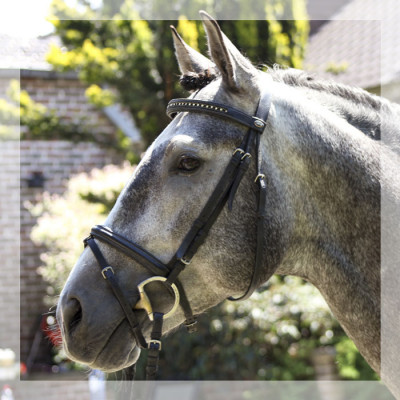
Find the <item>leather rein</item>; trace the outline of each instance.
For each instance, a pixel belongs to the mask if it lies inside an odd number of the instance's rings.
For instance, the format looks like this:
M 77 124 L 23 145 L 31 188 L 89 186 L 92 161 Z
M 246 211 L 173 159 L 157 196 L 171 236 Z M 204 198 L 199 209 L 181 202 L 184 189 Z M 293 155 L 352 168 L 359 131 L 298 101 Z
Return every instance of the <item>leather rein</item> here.
M 233 301 L 248 299 L 259 285 L 260 276 L 264 261 L 264 253 L 266 186 L 265 176 L 261 170 L 262 161 L 261 159 L 260 138 L 265 128 L 270 108 L 270 92 L 263 92 L 254 117 L 235 108 L 214 102 L 194 99 L 175 99 L 170 101 L 167 107 L 167 115 L 172 119 L 180 112 L 193 112 L 210 114 L 236 122 L 249 128 L 240 145 L 234 150 L 228 165 L 210 197 L 169 263 L 165 264 L 143 248 L 107 227 L 99 225 L 92 228 L 90 234 L 84 241 L 85 246 L 90 247 L 101 269 L 102 276 L 108 283 L 124 312 L 138 346 L 148 349 L 146 377 L 149 381 L 155 379 L 158 366 L 159 353 L 161 349 L 161 340 L 163 320 L 171 316 L 180 305 L 185 315 L 185 324 L 189 332 L 195 332 L 197 321 L 178 276 L 190 262 L 205 240 L 210 230 L 226 203 L 231 211 L 235 194 L 244 175 L 250 165 L 252 154 L 256 156 L 257 168 L 257 175 L 254 180 L 258 185 L 257 230 L 255 265 L 250 283 L 246 292 L 238 298 L 228 298 Z M 139 284 L 133 307 L 124 294 L 115 276 L 114 269 L 106 260 L 97 244 L 96 240 L 104 243 L 123 253 L 150 271 L 154 275 Z M 162 282 L 174 297 L 175 301 L 173 307 L 166 313 L 154 311 L 145 290 L 145 285 L 157 281 Z M 137 317 L 132 309 L 144 309 L 153 323 L 150 340 L 146 342 Z

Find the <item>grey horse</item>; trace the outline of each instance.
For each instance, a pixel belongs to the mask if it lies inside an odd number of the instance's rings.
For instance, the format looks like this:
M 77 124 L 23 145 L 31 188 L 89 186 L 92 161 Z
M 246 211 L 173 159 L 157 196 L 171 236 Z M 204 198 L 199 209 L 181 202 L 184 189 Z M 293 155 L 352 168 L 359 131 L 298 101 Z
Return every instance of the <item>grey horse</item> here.
M 194 82 L 196 99 L 226 104 L 253 116 L 263 87 L 267 87 L 272 97 L 267 127 L 261 138 L 262 168 L 266 177 L 268 192 L 265 210 L 267 221 L 264 241 L 265 261 L 258 284 L 265 282 L 272 273 L 292 275 L 302 277 L 317 287 L 343 328 L 375 371 L 380 373 L 380 308 L 380 232 L 381 191 L 388 193 L 395 203 L 400 199 L 400 187 L 396 173 L 381 173 L 381 161 L 385 159 L 386 171 L 399 171 L 399 155 L 380 140 L 381 130 L 385 129 L 394 146 L 400 137 L 400 107 L 362 90 L 314 78 L 302 71 L 276 68 L 263 72 L 254 67 L 227 38 L 213 19 L 201 12 L 208 39 L 210 59 L 190 48 L 174 30 L 174 42 L 183 82 Z M 172 257 L 212 192 L 247 128 L 211 115 L 187 112 L 180 112 L 148 149 L 105 222 L 106 226 L 141 246 L 166 264 Z M 90 250 L 86 248 L 74 267 L 61 294 L 57 313 L 66 352 L 72 359 L 106 371 L 116 371 L 135 363 L 140 353 L 120 305 L 100 273 L 97 261 Z M 197 254 L 179 276 L 194 313 L 201 313 L 232 296 L 239 297 L 246 291 L 252 276 L 254 265 L 256 214 L 255 166 L 253 162 L 238 189 L 232 209 L 224 208 Z M 127 299 L 134 299 L 138 284 L 149 276 L 148 271 L 118 250 L 99 242 L 98 246 L 109 263 L 117 269 L 116 276 Z M 148 295 L 154 308 L 168 310 L 173 300 L 168 292 L 156 285 L 149 286 Z M 185 321 L 181 309 L 164 323 L 163 334 Z M 388 376 L 386 381 L 399 396 L 395 380 Z M 145 338 L 150 335 L 150 325 L 143 322 Z

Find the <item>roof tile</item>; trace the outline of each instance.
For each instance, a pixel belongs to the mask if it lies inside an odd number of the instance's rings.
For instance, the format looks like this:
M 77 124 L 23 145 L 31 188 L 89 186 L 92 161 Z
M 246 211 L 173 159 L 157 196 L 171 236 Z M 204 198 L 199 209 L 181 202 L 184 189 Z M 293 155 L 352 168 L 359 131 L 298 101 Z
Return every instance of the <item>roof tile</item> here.
M 400 28 L 400 7 L 398 7 L 397 0 L 382 0 L 378 3 L 374 0 L 352 0 L 338 11 L 329 22 L 322 26 L 318 32 L 310 38 L 304 64 L 306 70 L 315 71 L 318 75 L 336 80 L 344 83 L 362 87 L 369 88 L 398 79 L 400 75 Z M 337 66 L 347 62 L 348 66 L 344 73 L 334 76 L 326 71 L 330 63 Z
M 56 36 L 50 36 L 34 38 L 19 37 L 15 37 L 3 34 L 0 34 L 0 69 L 26 69 L 42 71 L 48 71 L 52 69 L 51 65 L 45 61 L 46 55 L 52 42 L 60 46 L 62 41 Z

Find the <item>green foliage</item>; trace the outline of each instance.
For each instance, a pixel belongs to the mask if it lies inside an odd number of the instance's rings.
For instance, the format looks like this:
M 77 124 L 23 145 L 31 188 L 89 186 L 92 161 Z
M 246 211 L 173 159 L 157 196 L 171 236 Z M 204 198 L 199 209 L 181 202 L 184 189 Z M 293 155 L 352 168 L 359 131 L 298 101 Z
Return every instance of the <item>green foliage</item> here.
M 349 66 L 347 62 L 343 62 L 338 64 L 333 62 L 329 62 L 326 68 L 326 72 L 330 73 L 334 75 L 339 75 L 346 72 L 347 71 Z
M 7 99 L 0 99 L 0 140 L 14 140 L 19 139 L 19 110 L 18 103 L 15 99 L 19 94 L 19 90 L 18 81 L 14 80 L 10 80 L 10 86 L 7 91 Z
M 348 338 L 344 337 L 340 342 L 336 344 L 337 360 L 338 364 L 338 368 L 340 376 L 344 379 L 355 380 L 378 380 L 379 378 L 377 374 L 372 370 L 361 356 L 353 342 Z
M 86 237 L 92 226 L 102 220 L 111 208 L 120 192 L 132 173 L 133 169 L 129 163 L 125 163 L 122 167 L 108 166 L 102 169 L 94 169 L 90 174 L 82 173 L 77 175 L 69 180 L 67 190 L 63 196 L 44 193 L 41 202 L 34 205 L 29 203 L 25 204 L 32 214 L 38 217 L 37 223 L 31 233 L 31 239 L 38 245 L 45 246 L 48 250 L 41 255 L 42 265 L 38 271 L 50 285 L 49 293 L 52 295 L 47 302 L 54 303 L 53 295 L 59 293 L 66 280 L 71 269 L 82 251 L 82 239 Z
M 117 100 L 129 109 L 148 144 L 168 121 L 165 115 L 165 107 L 168 99 L 164 99 L 165 95 L 171 98 L 172 94 L 176 92 L 172 87 L 174 83 L 170 62 L 165 62 L 166 58 L 172 59 L 173 51 L 163 47 L 154 48 L 155 35 L 162 37 L 167 33 L 167 24 L 159 24 L 157 32 L 153 33 L 150 28 L 148 22 L 139 20 L 99 21 L 64 21 L 57 21 L 55 26 L 65 45 L 70 49 L 66 52 L 53 46 L 46 59 L 59 71 L 78 70 L 80 79 L 87 84 L 100 86 L 106 84 L 114 88 L 119 95 L 117 98 L 107 100 Z M 93 96 L 93 90 L 88 90 L 89 99 L 99 106 L 99 96 Z M 81 32 L 80 36 L 75 32 Z
M 188 21 L 184 14 L 176 21 L 154 20 L 150 21 L 140 20 L 133 10 L 133 1 L 119 2 L 119 9 L 106 2 L 103 9 L 95 12 L 81 2 L 80 12 L 68 6 L 61 0 L 53 0 L 52 7 L 55 16 L 52 21 L 63 42 L 65 48 L 52 47 L 47 59 L 58 71 L 77 70 L 82 81 L 89 85 L 95 85 L 87 93 L 91 101 L 98 105 L 102 104 L 101 95 L 106 93 L 99 88 L 105 84 L 115 89 L 118 94 L 115 98 L 107 97 L 106 104 L 117 100 L 128 108 L 141 132 L 146 144 L 150 143 L 169 122 L 165 114 L 165 106 L 171 98 L 184 95 L 177 82 L 178 67 L 176 63 L 169 26 L 174 23 L 180 33 L 189 44 L 202 52 L 206 52 L 206 41 L 201 21 Z M 300 67 L 308 32 L 304 0 L 276 0 L 265 5 L 265 20 L 253 21 L 221 21 L 221 26 L 228 36 L 257 63 L 282 63 L 289 66 Z M 111 12 L 116 12 L 110 20 L 88 20 Z M 197 10 L 208 7 L 208 3 L 199 0 L 196 4 Z M 293 17 L 294 21 L 278 21 L 284 14 Z M 159 9 L 165 8 L 166 4 L 159 3 Z M 187 9 L 186 3 L 178 6 Z M 142 9 L 146 8 L 145 4 L 141 4 Z M 168 3 L 168 8 L 172 7 L 172 3 Z
M 160 379 L 238 379 L 281 380 L 314 379 L 314 369 L 311 359 L 315 349 L 326 346 L 336 346 L 340 377 L 347 379 L 377 379 L 375 375 L 333 318 L 324 301 L 314 287 L 298 278 L 273 276 L 262 289 L 245 302 L 225 302 L 200 317 L 198 334 L 189 335 L 183 327 L 164 339 L 160 362 Z M 54 303 L 54 298 L 60 291 L 72 267 L 82 251 L 82 238 L 86 237 L 91 227 L 106 217 L 133 169 L 128 163 L 121 167 L 108 166 L 100 170 L 96 169 L 89 174 L 79 174 L 69 181 L 66 193 L 62 196 L 45 194 L 41 202 L 35 205 L 26 205 L 34 215 L 39 217 L 30 237 L 37 245 L 45 246 L 48 250 L 41 255 L 42 265 L 38 271 L 50 284 L 48 304 Z M 143 378 L 146 355 L 144 351 L 137 369 L 139 378 Z
M 29 95 L 25 90 L 20 90 L 20 121 L 21 125 L 27 127 L 27 131 L 22 134 L 22 139 L 43 139 L 47 140 L 54 139 L 83 140 L 89 135 L 76 126 L 70 124 L 66 125 L 61 122 L 54 110 L 50 110 L 43 105 L 32 100 Z
M 11 80 L 9 87 L 6 94 L 9 100 L 8 102 L 4 99 L 0 99 L 0 115 L 2 123 L 9 124 L 14 124 L 18 122 L 19 118 L 19 113 L 17 108 L 20 90 L 18 80 Z
M 57 116 L 56 112 L 33 100 L 25 90 L 20 90 L 20 86 L 18 80 L 11 80 L 7 94 L 8 100 L 0 99 L 0 139 L 4 140 L 15 139 L 19 139 L 19 132 L 18 125 L 22 127 L 21 139 L 30 140 L 55 140 L 84 141 L 92 141 L 102 145 L 106 145 L 121 153 L 128 160 L 132 163 L 138 162 L 138 157 L 132 146 L 131 140 L 118 129 L 115 136 L 105 135 L 94 135 L 90 132 L 90 128 L 83 119 L 78 123 L 73 124 L 64 122 Z M 104 107 L 111 104 L 114 99 L 114 93 L 109 90 L 104 90 L 94 84 L 87 89 L 87 93 L 94 103 L 100 107 Z
M 332 316 L 325 302 L 315 287 L 299 278 L 289 276 L 283 277 L 273 276 L 265 286 L 245 302 L 226 302 L 202 315 L 199 320 L 199 332 L 189 336 L 184 327 L 163 339 L 163 351 L 160 357 L 159 379 L 172 380 L 188 379 L 194 380 L 315 380 L 315 372 L 312 360 L 316 349 L 327 346 L 336 348 L 339 378 L 343 379 L 374 380 L 378 378 Z M 146 356 L 139 359 L 138 377 L 144 379 Z
M 91 103 L 95 104 L 96 106 L 101 108 L 109 106 L 115 103 L 115 99 L 116 97 L 114 93 L 112 91 L 105 89 L 100 88 L 98 85 L 92 84 L 91 86 L 86 89 L 86 95 Z
M 159 379 L 244 380 L 299 380 L 314 379 L 314 368 L 311 361 L 314 350 L 321 346 L 332 345 L 343 333 L 329 311 L 327 306 L 315 288 L 298 278 L 274 276 L 262 289 L 245 302 L 226 302 L 210 311 L 200 319 L 198 334 L 188 335 L 183 329 L 164 339 L 160 363 Z M 140 365 L 137 369 L 140 373 L 143 369 Z M 145 362 L 144 358 L 141 362 L 143 367 Z
M 22 130 L 21 139 L 27 139 L 31 140 L 42 139 L 48 140 L 61 139 L 80 141 L 85 140 L 94 140 L 93 136 L 83 129 L 81 125 L 66 124 L 61 121 L 54 111 L 49 109 L 43 105 L 34 101 L 25 90 L 20 90 L 20 83 L 16 80 L 11 80 L 7 94 L 8 100 L 0 100 L 0 121 L 6 125 L 20 125 L 26 128 Z
M 18 109 L 16 105 L 7 101 L 4 99 L 0 99 L 0 120 L 2 124 L 7 125 L 14 124 L 18 123 L 19 118 L 19 114 Z

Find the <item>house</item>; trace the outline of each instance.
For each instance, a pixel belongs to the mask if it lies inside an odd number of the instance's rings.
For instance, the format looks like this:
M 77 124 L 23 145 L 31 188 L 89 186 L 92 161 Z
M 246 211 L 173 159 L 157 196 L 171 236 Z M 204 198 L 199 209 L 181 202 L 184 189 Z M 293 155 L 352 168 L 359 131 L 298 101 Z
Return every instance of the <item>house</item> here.
M 0 79 L 9 76 L 19 76 L 21 89 L 27 91 L 32 100 L 39 103 L 56 112 L 62 121 L 80 124 L 84 123 L 93 134 L 114 134 L 116 129 L 120 129 L 126 136 L 130 137 L 134 145 L 139 145 L 141 141 L 140 133 L 136 127 L 132 117 L 118 104 L 100 110 L 88 102 L 85 96 L 86 87 L 78 78 L 76 72 L 61 73 L 53 71 L 51 65 L 45 60 L 51 44 L 61 46 L 61 41 L 57 36 L 51 35 L 43 37 L 33 38 L 22 37 L 18 38 L 0 34 L 0 41 L 2 45 L 0 49 Z
M 306 5 L 309 18 L 310 22 L 310 35 L 314 35 L 319 29 L 322 26 L 331 19 L 332 15 L 338 12 L 341 8 L 347 4 L 349 0 L 308 0 Z
M 0 302 L 0 313 L 7 318 L 7 324 L 1 324 L 0 332 L 1 346 L 11 348 L 24 363 L 37 368 L 47 368 L 51 356 L 49 346 L 43 339 L 38 345 L 39 320 L 49 307 L 42 302 L 46 294 L 47 284 L 36 271 L 41 264 L 40 255 L 45 249 L 37 247 L 30 239 L 30 231 L 37 221 L 25 207 L 26 202 L 33 203 L 39 199 L 44 191 L 60 194 L 65 190 L 65 183 L 71 176 L 80 172 L 87 172 L 96 167 L 100 168 L 111 163 L 122 163 L 122 156 L 111 149 L 103 147 L 94 142 L 75 142 L 64 140 L 20 140 L 0 143 L 2 147 L 0 206 L 1 216 L 0 238 L 3 244 L 0 256 L 8 261 L 3 266 L 6 270 L 7 279 L 2 281 L 0 291 L 3 297 L 11 300 L 16 296 L 15 304 L 20 304 L 20 309 L 14 309 L 9 302 Z M 118 105 L 100 109 L 87 102 L 85 94 L 86 87 L 74 72 L 62 73 L 53 71 L 51 65 L 46 62 L 45 57 L 52 43 L 60 45 L 59 38 L 52 36 L 33 38 L 18 38 L 0 34 L 0 99 L 7 99 L 6 92 L 12 80 L 19 80 L 21 89 L 26 91 L 32 100 L 50 110 L 54 110 L 61 121 L 77 125 L 84 123 L 88 130 L 95 135 L 115 135 L 118 129 L 131 138 L 134 145 L 140 147 L 141 141 L 140 135 L 130 115 Z M 20 330 L 20 338 L 9 333 Z M 27 127 L 21 127 L 22 132 Z
M 395 102 L 400 102 L 400 26 L 398 22 L 400 17 L 400 9 L 396 0 L 382 0 L 378 2 L 371 0 L 347 0 L 347 4 L 342 5 L 332 16 L 331 20 L 324 23 L 310 38 L 304 63 L 304 69 L 315 73 L 320 76 L 338 81 L 349 85 L 361 87 L 374 93 L 379 94 Z

